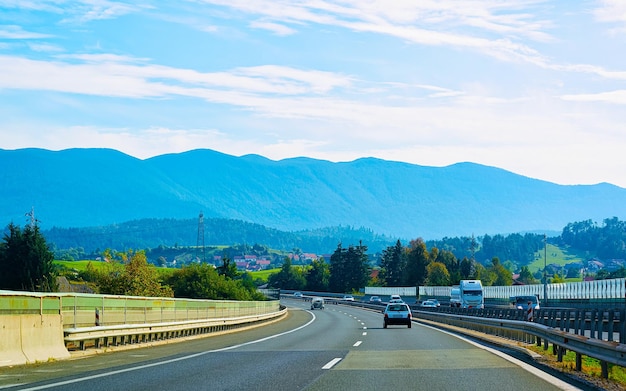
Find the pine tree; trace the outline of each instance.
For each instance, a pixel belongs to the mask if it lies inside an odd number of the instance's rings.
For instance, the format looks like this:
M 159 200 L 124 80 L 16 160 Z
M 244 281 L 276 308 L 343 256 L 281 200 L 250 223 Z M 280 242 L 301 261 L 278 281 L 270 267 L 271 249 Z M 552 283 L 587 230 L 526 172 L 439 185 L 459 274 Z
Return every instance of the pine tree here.
M 58 288 L 55 268 L 53 263 L 54 257 L 37 225 L 28 225 L 23 230 L 18 226 L 12 223 L 7 227 L 9 232 L 5 234 L 3 243 L 0 244 L 0 271 L 0 289 L 48 292 L 55 292 Z

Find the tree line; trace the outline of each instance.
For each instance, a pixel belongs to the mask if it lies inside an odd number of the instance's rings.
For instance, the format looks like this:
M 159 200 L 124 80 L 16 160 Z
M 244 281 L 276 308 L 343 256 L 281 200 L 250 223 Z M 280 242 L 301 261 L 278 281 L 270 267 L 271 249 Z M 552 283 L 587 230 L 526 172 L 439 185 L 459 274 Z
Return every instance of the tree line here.
M 66 228 L 56 227 L 41 231 L 54 252 L 57 259 L 72 260 L 86 259 L 100 254 L 106 247 L 119 250 L 156 248 L 162 246 L 173 248 L 197 245 L 199 223 L 197 219 L 159 219 L 153 218 L 95 227 L 82 227 Z M 394 238 L 374 233 L 371 229 L 342 226 L 287 232 L 240 220 L 219 218 L 207 218 L 203 219 L 204 241 L 211 244 L 223 244 L 260 243 L 273 249 L 285 251 L 296 247 L 304 249 L 308 252 L 325 253 L 336 246 L 338 241 L 355 242 L 361 239 L 370 243 L 370 250 L 376 252 L 394 242 Z
M 373 265 L 366 253 L 368 248 L 361 241 L 358 246 L 349 245 L 346 249 L 340 244 L 331 256 L 328 264 L 323 258 L 313 261 L 310 266 L 294 267 L 287 257 L 279 272 L 269 275 L 268 286 L 275 288 L 297 290 L 340 292 L 355 292 L 366 285 L 391 287 L 428 285 L 433 286 L 446 286 L 458 284 L 461 279 L 481 279 L 485 285 L 500 285 L 504 286 L 512 284 L 512 273 L 500 261 L 498 257 L 493 258 L 488 266 L 484 266 L 480 263 L 466 257 L 459 261 L 451 250 L 440 250 L 435 247 L 428 250 L 425 241 L 419 238 L 411 241 L 407 247 L 398 240 L 394 246 L 389 246 L 383 250 L 378 266 Z M 533 276 L 529 273 L 525 277 L 532 281 Z
M 170 269 L 171 273 L 162 273 L 153 265 L 148 263 L 145 251 L 128 250 L 123 252 L 105 250 L 102 255 L 105 260 L 98 268 L 90 261 L 85 271 L 79 272 L 77 278 L 87 284 L 95 293 L 134 296 L 243 300 L 265 300 L 264 296 L 258 292 L 254 281 L 246 274 L 239 273 L 233 261 L 225 256 L 217 268 L 207 263 L 195 264 L 178 269 Z M 0 247 L 0 290 L 32 291 L 37 292 L 58 292 L 57 278 L 62 271 L 57 269 L 54 264 L 54 255 L 37 225 L 29 225 L 23 228 L 11 223 L 8 227 Z
M 575 249 L 593 254 L 601 259 L 626 259 L 626 222 L 620 220 L 616 217 L 611 217 L 603 220 L 602 224 L 587 220 L 567 224 L 564 228 L 558 240 L 559 244 L 570 246 Z
M 326 263 L 323 258 L 313 260 L 309 266 L 294 267 L 290 259 L 286 258 L 279 272 L 270 275 L 268 279 L 268 286 L 273 288 L 316 291 L 349 292 L 357 291 L 368 283 L 370 278 L 371 268 L 367 252 L 367 247 L 360 242 L 358 246 L 350 245 L 346 248 L 340 243 L 330 257 L 330 263 Z

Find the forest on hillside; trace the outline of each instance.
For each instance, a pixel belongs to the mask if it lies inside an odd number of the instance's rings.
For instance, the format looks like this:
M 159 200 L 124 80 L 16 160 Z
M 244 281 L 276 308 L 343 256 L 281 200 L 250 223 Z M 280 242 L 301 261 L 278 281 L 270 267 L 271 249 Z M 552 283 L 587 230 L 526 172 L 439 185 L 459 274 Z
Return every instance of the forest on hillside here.
M 122 252 L 131 249 L 154 249 L 159 248 L 182 249 L 195 254 L 195 248 L 204 246 L 213 252 L 217 246 L 248 246 L 261 245 L 279 251 L 288 252 L 297 249 L 307 253 L 323 254 L 332 253 L 339 243 L 346 245 L 356 245 L 361 241 L 368 244 L 369 251 L 378 252 L 399 239 L 373 233 L 371 229 L 341 226 L 299 231 L 283 231 L 244 221 L 218 218 L 205 218 L 201 225 L 197 219 L 143 219 L 105 226 L 77 228 L 54 228 L 41 231 L 58 259 L 70 260 L 87 259 L 97 257 L 107 248 Z M 229 256 L 244 254 L 230 254 Z
M 99 227 L 75 228 L 54 228 L 42 231 L 56 258 L 65 260 L 96 259 L 106 248 L 121 252 L 133 249 L 146 250 L 151 262 L 156 263 L 160 256 L 170 259 L 178 254 L 189 262 L 198 256 L 198 248 L 203 248 L 209 256 L 226 256 L 232 259 L 236 256 L 249 254 L 268 255 L 274 249 L 274 256 L 280 264 L 284 253 L 294 252 L 298 253 L 331 254 L 339 244 L 346 246 L 363 243 L 367 246 L 370 257 L 375 263 L 385 249 L 394 245 L 399 240 L 406 244 L 419 237 L 403 239 L 379 235 L 368 229 L 345 226 L 331 227 L 315 230 L 287 232 L 244 221 L 214 218 L 205 219 L 202 226 L 194 219 L 181 220 L 173 219 L 146 219 Z M 484 265 L 489 265 L 494 257 L 513 270 L 532 263 L 536 254 L 548 243 L 564 248 L 571 248 L 601 259 L 626 259 L 626 223 L 613 216 L 599 223 L 588 220 L 566 224 L 560 235 L 550 236 L 535 233 L 486 235 L 474 237 L 446 237 L 439 240 L 425 241 L 427 248 L 435 248 L 452 253 L 458 259 L 473 259 Z

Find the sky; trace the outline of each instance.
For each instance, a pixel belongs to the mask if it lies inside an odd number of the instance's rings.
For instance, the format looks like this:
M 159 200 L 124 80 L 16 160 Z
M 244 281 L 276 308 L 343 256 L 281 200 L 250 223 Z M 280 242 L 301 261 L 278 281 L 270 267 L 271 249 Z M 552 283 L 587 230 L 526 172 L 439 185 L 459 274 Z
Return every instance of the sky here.
M 461 162 L 472 162 L 563 185 L 609 183 L 626 188 L 626 0 L 290 0 L 81 0 L 0 0 L 0 149 L 42 148 L 52 150 L 75 148 L 112 148 L 141 159 L 196 149 L 210 149 L 236 156 L 256 154 L 275 160 L 301 156 L 343 163 L 365 157 L 439 167 Z

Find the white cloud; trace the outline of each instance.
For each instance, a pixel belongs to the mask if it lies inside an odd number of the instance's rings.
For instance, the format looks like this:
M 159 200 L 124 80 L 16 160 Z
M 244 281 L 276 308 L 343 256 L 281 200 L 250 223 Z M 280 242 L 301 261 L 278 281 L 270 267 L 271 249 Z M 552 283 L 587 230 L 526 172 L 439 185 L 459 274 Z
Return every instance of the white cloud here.
M 65 16 L 64 23 L 84 23 L 96 20 L 112 19 L 124 15 L 146 9 L 151 7 L 146 4 L 137 4 L 140 2 L 128 3 L 119 1 L 101 0 L 1 0 L 0 6 L 7 8 L 17 9 L 29 11 L 35 11 L 48 12 Z
M 4 25 L 0 27 L 0 39 L 13 39 L 17 40 L 32 39 L 37 39 L 48 38 L 52 35 L 47 34 L 32 32 L 23 30 L 22 26 L 12 25 Z
M 267 0 L 204 0 L 205 3 L 221 5 L 254 15 L 261 15 L 266 20 L 274 20 L 283 25 L 291 23 L 297 25 L 315 24 L 342 27 L 349 30 L 363 32 L 371 32 L 395 37 L 415 43 L 427 45 L 447 45 L 462 48 L 471 48 L 499 58 L 535 62 L 537 54 L 529 47 L 513 40 L 528 38 L 543 42 L 554 41 L 545 30 L 551 26 L 551 22 L 538 19 L 523 7 L 530 8 L 542 3 L 541 1 L 512 2 L 476 1 L 467 0 L 453 1 L 396 1 L 374 0 L 365 2 L 361 0 L 298 2 Z
M 622 24 L 621 29 L 623 33 L 626 28 L 626 3 L 622 0 L 598 0 L 597 3 L 598 3 L 597 8 L 594 9 L 593 13 L 597 20 L 601 22 Z
M 351 83 L 350 79 L 342 75 L 315 70 L 309 71 L 280 66 L 260 66 L 234 69 L 230 72 L 204 73 L 192 70 L 142 64 L 147 59 L 138 59 L 129 57 L 103 54 L 104 55 L 82 55 L 60 56 L 59 59 L 82 60 L 86 63 L 55 62 L 39 61 L 11 56 L 0 56 L 0 87 L 15 89 L 46 90 L 93 95 L 131 97 L 164 97 L 170 95 L 180 95 L 227 102 L 229 94 L 237 99 L 246 97 L 241 94 L 250 93 L 263 93 L 285 95 L 323 94 L 333 89 L 349 87 Z M 38 76 L 43 74 L 49 75 L 42 80 Z M 233 89 L 227 93 L 220 89 Z
M 250 23 L 250 27 L 260 29 L 264 29 L 272 32 L 280 36 L 286 36 L 291 35 L 296 33 L 296 30 L 293 29 L 282 24 L 271 22 L 255 21 Z
M 56 45 L 43 43 L 36 43 L 32 42 L 34 43 L 29 43 L 28 45 L 31 50 L 35 52 L 44 52 L 48 53 L 61 52 L 65 49 L 61 47 Z
M 604 102 L 623 105 L 626 105 L 626 90 L 618 90 L 614 91 L 604 92 L 592 94 L 579 94 L 565 95 L 561 96 L 562 99 L 571 101 L 588 102 Z

